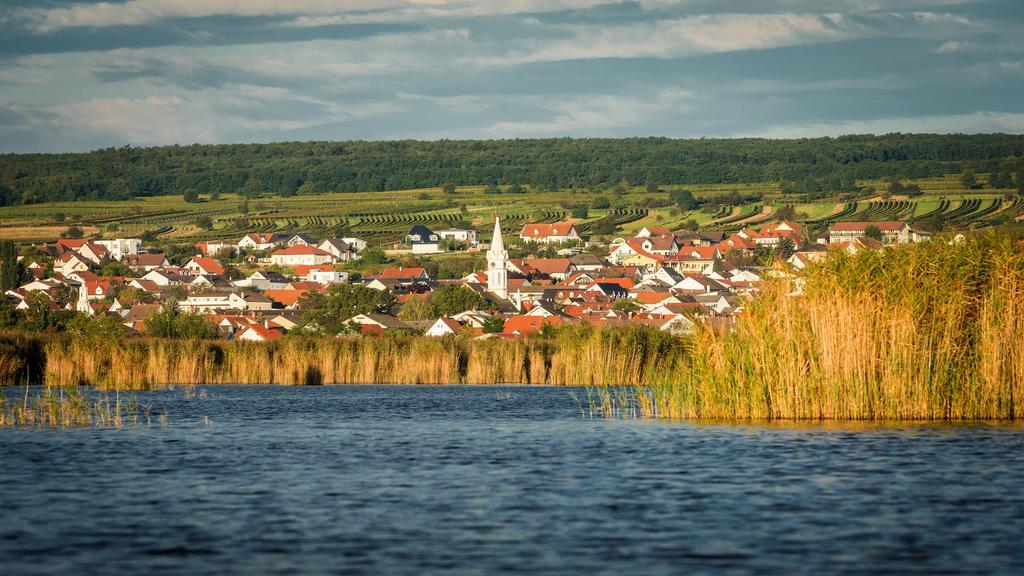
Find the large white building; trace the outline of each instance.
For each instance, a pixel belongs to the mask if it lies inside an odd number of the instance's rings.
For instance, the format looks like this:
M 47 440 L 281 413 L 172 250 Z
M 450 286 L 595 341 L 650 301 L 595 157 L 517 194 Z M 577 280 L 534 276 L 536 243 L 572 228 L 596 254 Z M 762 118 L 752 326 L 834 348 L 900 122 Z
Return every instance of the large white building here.
M 476 230 L 472 229 L 465 230 L 461 229 L 448 229 L 436 231 L 436 234 L 441 238 L 445 240 L 459 242 L 466 244 L 467 247 L 475 247 L 478 243 L 478 235 Z
M 143 245 L 141 239 L 112 239 L 108 240 L 95 240 L 91 242 L 100 245 L 107 249 L 112 259 L 119 261 L 125 256 L 139 254 L 142 250 Z

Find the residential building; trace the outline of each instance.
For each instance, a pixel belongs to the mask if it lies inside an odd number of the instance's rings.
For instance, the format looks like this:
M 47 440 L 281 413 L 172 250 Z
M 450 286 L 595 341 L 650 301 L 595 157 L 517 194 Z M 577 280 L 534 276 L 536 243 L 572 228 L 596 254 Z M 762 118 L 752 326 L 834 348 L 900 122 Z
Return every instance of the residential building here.
M 520 233 L 520 237 L 524 242 L 547 243 L 559 243 L 571 241 L 579 241 L 580 237 L 577 232 L 574 225 L 570 222 L 558 222 L 549 224 L 533 223 L 529 223 L 524 226 Z
M 412 253 L 417 254 L 427 254 L 440 252 L 439 244 L 441 239 L 439 235 L 423 225 L 418 224 L 412 227 L 406 237 L 406 241 L 410 243 Z
M 313 265 L 332 263 L 334 260 L 334 256 L 328 252 L 316 247 L 305 245 L 294 245 L 273 252 L 270 256 L 271 263 L 282 266 Z
M 886 244 L 902 244 L 914 241 L 913 232 L 908 224 L 903 221 L 881 221 L 877 222 L 838 222 L 829 227 L 829 244 L 842 244 L 852 240 L 864 238 L 866 231 L 870 228 L 879 229 Z

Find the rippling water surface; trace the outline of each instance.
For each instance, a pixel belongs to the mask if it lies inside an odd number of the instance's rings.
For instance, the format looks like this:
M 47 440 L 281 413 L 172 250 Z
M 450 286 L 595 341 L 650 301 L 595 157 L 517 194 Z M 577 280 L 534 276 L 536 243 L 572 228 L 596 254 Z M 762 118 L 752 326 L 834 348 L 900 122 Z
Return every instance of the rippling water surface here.
M 0 430 L 0 573 L 26 574 L 565 573 L 670 574 L 689 573 L 1018 573 L 1024 563 L 1024 430 L 1000 425 L 948 426 L 769 426 L 592 420 L 582 417 L 572 390 L 534 387 L 322 387 L 235 386 L 206 388 L 207 397 L 186 398 L 181 390 L 146 393 L 139 398 L 168 414 L 170 425 L 101 430 Z

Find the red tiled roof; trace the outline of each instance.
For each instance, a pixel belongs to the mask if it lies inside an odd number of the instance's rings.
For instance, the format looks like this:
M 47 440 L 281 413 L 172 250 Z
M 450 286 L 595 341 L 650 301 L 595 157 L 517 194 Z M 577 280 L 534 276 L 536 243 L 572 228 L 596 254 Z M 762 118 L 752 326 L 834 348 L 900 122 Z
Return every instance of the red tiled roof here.
M 274 340 L 283 336 L 283 335 L 280 331 L 268 328 L 260 324 L 253 324 L 244 328 L 236 337 L 236 339 L 242 334 L 246 332 L 251 331 L 257 334 L 265 341 Z
M 300 299 L 302 295 L 310 291 L 306 289 L 283 289 L 281 290 L 268 290 L 264 292 L 264 295 L 277 302 L 286 306 L 290 306 L 295 304 Z
M 635 282 L 632 279 L 624 277 L 601 277 L 593 279 L 595 280 L 589 286 L 600 283 L 607 283 L 616 284 L 623 288 L 623 289 L 630 290 L 635 286 Z
M 202 271 L 209 274 L 220 275 L 224 275 L 224 268 L 216 259 L 208 257 L 196 256 L 190 259 L 191 261 L 196 263 Z
M 533 239 L 540 238 L 546 238 L 552 236 L 566 236 L 574 229 L 574 225 L 570 222 L 557 222 L 552 224 L 529 223 L 524 226 L 521 232 L 521 236 Z
M 316 265 L 300 264 L 295 267 L 295 276 L 306 276 L 310 274 L 310 272 L 315 270 L 328 272 L 334 270 L 333 264 L 322 264 Z
M 427 276 L 426 275 L 425 269 L 421 267 L 413 267 L 409 268 L 387 268 L 380 274 L 379 278 L 383 279 L 387 279 L 391 278 L 396 279 L 413 279 Z
M 83 247 L 88 241 L 87 239 L 61 239 L 54 243 L 59 252 L 74 251 Z
M 539 272 L 549 275 L 552 274 L 566 274 L 571 265 L 570 259 L 564 258 L 529 258 L 525 260 L 526 264 Z

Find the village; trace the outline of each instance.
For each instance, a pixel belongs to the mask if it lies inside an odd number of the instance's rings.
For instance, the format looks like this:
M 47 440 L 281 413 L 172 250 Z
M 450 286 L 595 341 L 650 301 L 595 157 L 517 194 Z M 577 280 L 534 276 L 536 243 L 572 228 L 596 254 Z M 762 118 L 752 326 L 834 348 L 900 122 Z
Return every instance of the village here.
M 744 303 L 771 274 L 791 275 L 838 250 L 853 252 L 921 241 L 928 236 L 903 222 L 837 222 L 821 238 L 809 238 L 800 224 L 788 221 L 735 232 L 679 231 L 647 226 L 631 237 L 585 242 L 571 222 L 529 223 L 507 240 L 525 257 L 511 257 L 497 217 L 489 244 L 481 243 L 476 230 L 431 230 L 423 225 L 412 226 L 401 248 L 388 254 L 412 256 L 422 262 L 455 248 L 468 254 L 486 254 L 486 265 L 461 277 L 433 277 L 425 266 L 385 265 L 375 274 L 350 273 L 368 251 L 367 242 L 353 237 L 318 239 L 302 234 L 249 234 L 235 241 L 196 243 L 194 255 L 174 258 L 146 247 L 141 239 L 61 239 L 19 259 L 28 281 L 4 292 L 9 305 L 28 314 L 33 306 L 78 312 L 94 318 L 112 318 L 134 333 L 147 334 L 147 317 L 165 311 L 202 316 L 222 338 L 246 341 L 271 341 L 291 333 L 331 333 L 370 336 L 393 332 L 437 337 L 456 334 L 476 338 L 520 338 L 548 328 L 581 322 L 600 327 L 642 325 L 678 335 L 691 333 L 697 322 L 728 329 L 744 309 Z M 324 315 L 309 314 L 318 297 L 355 288 L 387 295 L 351 316 L 331 319 L 336 329 L 325 331 Z M 459 295 L 441 309 L 428 306 L 438 293 Z M 102 273 L 115 263 L 119 274 Z

